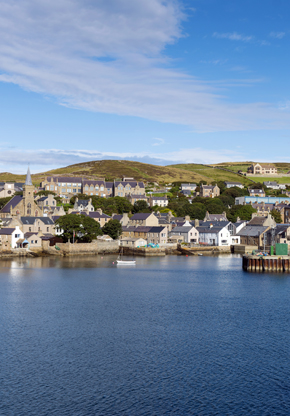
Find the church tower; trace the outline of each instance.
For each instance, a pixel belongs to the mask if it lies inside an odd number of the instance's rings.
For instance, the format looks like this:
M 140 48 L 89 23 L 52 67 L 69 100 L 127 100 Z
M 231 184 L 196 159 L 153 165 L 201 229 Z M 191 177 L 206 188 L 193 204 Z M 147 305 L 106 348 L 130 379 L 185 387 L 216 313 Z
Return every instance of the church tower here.
M 26 179 L 25 184 L 23 187 L 23 202 L 24 216 L 38 216 L 39 212 L 39 207 L 35 204 L 34 199 L 34 185 L 32 184 L 31 175 L 29 167 L 28 167 Z

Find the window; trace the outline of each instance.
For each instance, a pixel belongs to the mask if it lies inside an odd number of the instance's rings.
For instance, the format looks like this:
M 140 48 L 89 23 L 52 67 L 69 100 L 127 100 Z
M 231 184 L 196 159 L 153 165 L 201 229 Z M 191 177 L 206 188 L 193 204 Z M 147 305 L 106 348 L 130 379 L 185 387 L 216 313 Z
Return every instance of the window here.
M 37 244 L 38 240 L 35 240 L 35 244 Z
M 88 191 L 89 188 L 87 184 L 85 187 L 86 192 L 87 191 Z
M 67 189 L 67 192 L 71 192 L 71 189 Z
M 31 215 L 31 203 L 28 203 L 27 206 L 27 215 Z
M 29 232 L 31 232 L 31 227 L 29 227 Z
M 73 191 L 73 193 L 76 193 L 77 191 L 78 190 L 74 188 Z
M 31 240 L 31 244 L 34 244 L 34 240 Z
M 62 186 L 66 186 L 66 183 L 62 183 Z
M 62 188 L 62 193 L 65 193 L 66 192 L 66 188 Z
M 47 232 L 49 232 L 49 227 L 47 227 Z
M 91 192 L 92 191 L 94 190 L 94 186 L 92 184 L 90 187 Z

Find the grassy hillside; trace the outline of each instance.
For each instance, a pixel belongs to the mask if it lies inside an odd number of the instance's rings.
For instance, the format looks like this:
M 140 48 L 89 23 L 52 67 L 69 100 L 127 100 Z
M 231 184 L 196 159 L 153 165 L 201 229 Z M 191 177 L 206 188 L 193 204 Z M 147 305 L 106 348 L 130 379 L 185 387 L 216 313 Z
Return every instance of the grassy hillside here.
M 105 160 L 103 161 L 95 161 L 82 163 L 37 174 L 32 175 L 32 179 L 35 184 L 39 184 L 46 176 L 54 175 L 73 176 L 83 176 L 94 179 L 99 178 L 104 178 L 107 180 L 111 180 L 119 178 L 123 176 L 133 177 L 137 180 L 148 182 L 170 183 L 175 181 L 192 182 L 198 182 L 201 180 L 207 180 L 200 173 L 181 169 L 173 167 L 151 165 L 132 161 Z M 0 173 L 0 181 L 17 181 L 21 182 L 25 180 L 25 175 L 15 175 L 6 172 L 4 173 Z
M 202 175 L 207 182 L 220 181 L 227 181 L 240 182 L 246 185 L 250 185 L 252 182 L 245 177 L 238 175 L 234 173 L 215 168 L 216 167 L 210 167 L 202 165 L 190 164 L 179 164 L 177 165 L 171 165 L 172 168 L 177 168 L 182 170 L 186 170 L 198 174 Z M 223 167 L 225 166 L 220 166 Z
M 53 170 L 32 175 L 32 180 L 36 186 L 47 176 L 53 175 L 74 176 L 82 176 L 94 179 L 99 178 L 104 178 L 107 180 L 111 180 L 119 178 L 123 176 L 133 177 L 137 180 L 148 182 L 168 183 L 180 181 L 185 182 L 198 182 L 203 179 L 209 183 L 216 181 L 237 181 L 241 182 L 245 185 L 251 184 L 251 181 L 245 177 L 240 176 L 234 173 L 241 169 L 245 171 L 251 162 L 226 163 L 207 166 L 199 164 L 181 164 L 165 166 L 160 166 L 131 161 L 117 160 L 105 160 L 101 161 L 94 161 L 77 164 Z M 0 173 L 0 181 L 4 181 L 25 182 L 25 175 L 16 175 L 6 172 Z M 284 163 L 275 164 L 281 173 L 290 171 L 290 164 Z M 277 181 L 286 183 L 290 182 L 290 177 L 286 178 L 275 178 Z M 235 172 L 230 172 L 219 169 L 216 167 L 223 167 Z M 268 179 L 264 178 L 251 178 L 254 180 L 260 181 Z

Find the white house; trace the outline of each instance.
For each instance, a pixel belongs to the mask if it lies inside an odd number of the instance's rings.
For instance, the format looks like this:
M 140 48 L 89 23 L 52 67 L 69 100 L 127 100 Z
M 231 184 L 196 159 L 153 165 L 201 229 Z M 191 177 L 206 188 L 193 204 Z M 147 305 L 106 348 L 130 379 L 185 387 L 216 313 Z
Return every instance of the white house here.
M 233 182 L 225 181 L 226 188 L 239 187 L 241 189 L 245 188 L 244 187 L 244 185 L 239 182 Z
M 167 207 L 168 205 L 168 201 L 167 197 L 164 197 L 150 196 L 149 201 L 150 207 L 156 206 L 163 207 Z
M 191 191 L 195 191 L 195 190 L 197 186 L 197 184 L 191 183 L 182 183 L 181 185 L 181 189 L 182 191 L 186 190 Z
M 19 226 L 14 227 L 16 228 L 4 228 L 0 229 L 0 246 L 4 249 L 15 248 L 18 246 L 17 241 L 20 239 L 24 239 L 24 234 L 19 227 Z
M 279 184 L 275 181 L 264 181 L 263 184 L 268 188 L 270 188 L 275 190 L 279 190 L 283 189 L 282 190 L 286 189 L 286 185 L 284 184 Z
M 207 222 L 202 225 L 196 228 L 199 232 L 199 243 L 202 245 L 225 246 L 229 246 L 235 244 L 239 244 L 240 240 L 238 236 L 233 235 L 233 230 L 228 226 L 234 226 L 229 221 L 228 223 L 222 222 L 218 223 L 218 222 L 213 223 Z

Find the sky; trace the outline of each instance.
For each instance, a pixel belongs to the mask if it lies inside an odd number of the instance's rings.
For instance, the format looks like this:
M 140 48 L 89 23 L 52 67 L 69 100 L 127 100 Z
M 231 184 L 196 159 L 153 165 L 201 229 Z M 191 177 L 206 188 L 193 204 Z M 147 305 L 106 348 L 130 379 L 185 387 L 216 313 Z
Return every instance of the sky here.
M 28 163 L 33 173 L 92 160 L 109 159 L 124 159 L 164 165 L 176 163 L 217 163 L 231 161 L 290 162 L 289 146 L 290 140 L 289 42 L 290 36 L 289 18 L 290 4 L 288 0 L 141 0 L 0 0 L 0 172 L 25 173 Z

